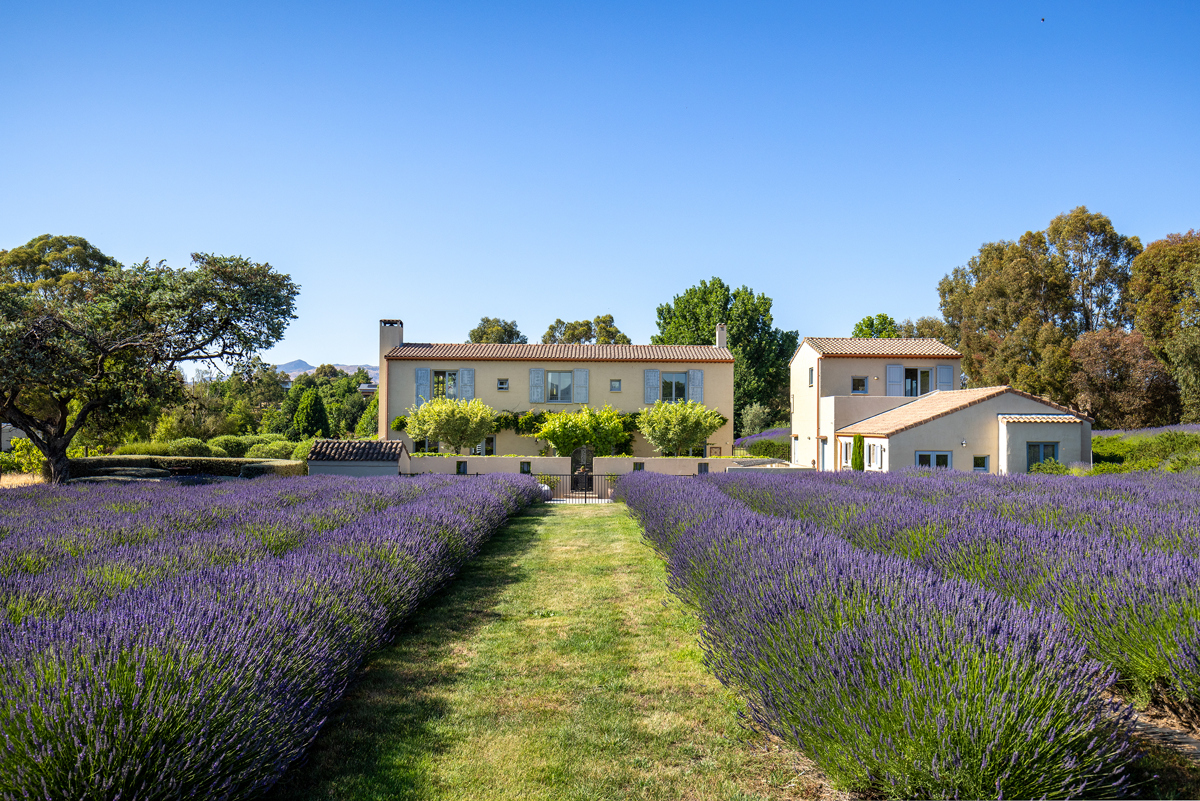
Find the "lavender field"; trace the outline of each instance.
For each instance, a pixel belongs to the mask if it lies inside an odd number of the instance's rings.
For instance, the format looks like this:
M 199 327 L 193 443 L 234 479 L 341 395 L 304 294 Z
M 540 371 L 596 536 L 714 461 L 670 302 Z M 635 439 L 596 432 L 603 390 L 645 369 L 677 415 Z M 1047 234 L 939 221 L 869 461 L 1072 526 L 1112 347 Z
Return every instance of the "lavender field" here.
M 708 665 L 721 680 L 743 696 L 757 724 L 796 745 L 846 789 L 892 797 L 1054 797 L 1131 794 L 1127 771 L 1137 756 L 1130 742 L 1131 710 L 1109 700 L 1113 691 L 1140 704 L 1158 703 L 1195 722 L 1200 706 L 1200 519 L 1195 502 L 1200 483 L 1195 475 L 1138 474 L 1082 479 L 1071 477 L 986 477 L 948 472 L 923 475 L 816 474 L 779 476 L 732 474 L 695 480 L 641 474 L 624 479 L 618 490 L 667 562 L 672 590 L 699 613 Z
M 353 479 L 313 477 L 191 487 L 107 485 L 36 486 L 0 492 L 0 798 L 86 799 L 235 798 L 253 796 L 276 780 L 307 748 L 358 666 L 423 599 L 446 583 L 508 517 L 540 497 L 537 484 L 524 476 Z

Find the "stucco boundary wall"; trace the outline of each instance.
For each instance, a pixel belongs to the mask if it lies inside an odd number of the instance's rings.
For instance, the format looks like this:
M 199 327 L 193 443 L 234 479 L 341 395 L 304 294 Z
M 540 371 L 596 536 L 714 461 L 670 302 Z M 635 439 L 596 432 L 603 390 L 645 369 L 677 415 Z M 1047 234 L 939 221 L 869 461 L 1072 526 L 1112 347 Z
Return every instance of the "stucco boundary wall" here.
M 315 461 L 309 460 L 308 465 L 309 475 L 336 475 L 356 477 L 381 476 L 396 476 L 400 472 L 396 461 Z
M 534 474 L 561 475 L 571 474 L 571 457 L 551 457 L 465 456 L 454 457 L 410 455 L 406 453 L 399 458 L 398 472 L 405 474 L 454 474 L 458 472 L 458 463 L 465 461 L 467 474 L 518 474 L 523 462 L 531 463 L 530 472 Z M 596 475 L 622 475 L 633 472 L 635 463 L 642 464 L 645 471 L 668 475 L 691 476 L 700 473 L 700 464 L 708 464 L 708 473 L 722 473 L 739 467 L 733 459 L 686 457 L 674 458 L 668 457 L 596 457 L 593 461 L 592 473 Z
M 437 474 L 444 475 L 457 473 L 459 462 L 465 461 L 467 474 L 520 474 L 522 462 L 531 463 L 531 474 L 568 475 L 571 471 L 571 457 L 532 456 L 526 457 L 450 455 L 449 457 L 412 455 L 405 453 L 399 458 L 399 472 L 407 474 Z

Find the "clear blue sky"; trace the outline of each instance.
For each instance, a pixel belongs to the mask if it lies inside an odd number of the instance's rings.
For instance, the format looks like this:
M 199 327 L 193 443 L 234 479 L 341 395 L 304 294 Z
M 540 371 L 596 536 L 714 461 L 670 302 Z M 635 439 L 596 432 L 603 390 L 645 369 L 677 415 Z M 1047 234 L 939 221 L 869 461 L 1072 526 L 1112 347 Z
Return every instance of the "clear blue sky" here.
M 12 247 L 43 233 L 80 235 L 122 262 L 163 259 L 182 267 L 193 250 L 266 260 L 302 285 L 298 318 L 268 359 L 375 363 L 378 318 L 401 317 L 409 341 L 461 341 L 482 315 L 515 319 L 534 342 L 556 316 L 569 320 L 610 313 L 636 343 L 655 334 L 655 306 L 714 274 L 772 296 L 777 325 L 808 335 L 847 335 L 856 319 L 881 311 L 902 317 L 937 313 L 936 281 L 988 241 L 1015 237 L 1080 204 L 1109 215 L 1120 232 L 1150 240 L 1200 226 L 1200 2 L 994 2 L 896 3 L 191 3 L 63 3 L 40 1 L 0 5 L 4 55 L 0 63 L 0 247 Z

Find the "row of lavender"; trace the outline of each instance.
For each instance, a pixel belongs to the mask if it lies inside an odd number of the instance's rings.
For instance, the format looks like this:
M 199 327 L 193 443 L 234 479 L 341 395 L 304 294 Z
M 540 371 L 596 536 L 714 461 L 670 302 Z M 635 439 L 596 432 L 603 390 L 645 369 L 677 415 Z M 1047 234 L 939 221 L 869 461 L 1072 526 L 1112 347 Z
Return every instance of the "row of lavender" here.
M 721 492 L 712 481 L 634 474 L 622 480 L 618 491 L 667 562 L 671 589 L 698 612 L 706 661 L 720 680 L 746 698 L 751 715 L 764 728 L 798 746 L 833 779 L 849 789 L 894 797 L 1057 797 L 1124 792 L 1124 767 L 1130 759 L 1128 711 L 1102 699 L 1115 674 L 1088 655 L 1062 615 L 1008 598 L 969 581 L 943 575 L 904 558 L 860 549 L 810 521 L 788 520 L 755 512 Z
M 851 478 L 820 474 L 767 477 L 742 476 L 714 477 L 714 485 L 757 511 L 782 518 L 811 520 L 862 549 L 903 556 L 940 575 L 964 578 L 1003 595 L 1061 614 L 1091 654 L 1119 672 L 1121 692 L 1143 703 L 1153 696 L 1187 719 L 1200 715 L 1200 513 L 1193 500 L 1200 495 L 1200 481 L 1196 476 L 1161 474 L 1154 480 L 1113 476 L 1081 481 L 1074 477 L 981 477 L 939 471 L 935 476 L 876 475 Z
M 525 476 L 492 476 L 476 478 L 353 479 L 318 477 L 189 488 L 68 487 L 9 490 L 0 499 L 0 603 L 7 614 L 0 624 L 0 792 L 2 798 L 236 798 L 252 796 L 271 784 L 304 752 L 362 660 L 421 600 L 449 580 L 509 516 L 540 497 L 536 482 Z

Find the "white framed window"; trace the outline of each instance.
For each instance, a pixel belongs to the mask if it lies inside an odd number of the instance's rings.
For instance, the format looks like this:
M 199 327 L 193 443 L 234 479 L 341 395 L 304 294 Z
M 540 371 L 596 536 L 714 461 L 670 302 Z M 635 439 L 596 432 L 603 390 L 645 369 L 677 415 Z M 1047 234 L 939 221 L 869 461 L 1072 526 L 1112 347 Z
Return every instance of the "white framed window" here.
M 497 391 L 509 391 L 509 379 L 505 378 L 497 379 Z
M 670 373 L 662 372 L 661 377 L 662 388 L 661 399 L 665 402 L 670 403 L 683 402 L 687 401 L 687 373 Z
M 809 366 L 808 371 L 808 386 L 811 387 L 814 385 L 814 368 Z
M 868 377 L 864 376 L 851 377 L 851 394 L 868 394 Z
M 953 452 L 918 451 L 915 455 L 915 465 L 921 467 L 927 467 L 951 469 L 953 466 Z
M 622 392 L 622 379 L 610 379 L 610 392 Z
M 572 389 L 573 371 L 547 371 L 545 375 L 546 385 L 546 403 L 572 403 Z
M 973 458 L 973 471 L 985 473 L 990 472 L 990 457 L 987 455 L 975 455 Z
M 842 465 L 850 465 L 852 460 L 852 451 L 853 445 L 852 441 L 846 440 L 842 440 Z
M 457 398 L 457 385 L 458 371 L 432 371 L 432 385 L 431 398 Z
M 874 457 L 876 445 L 872 443 L 873 444 L 867 444 L 865 458 L 865 466 L 869 468 L 874 467 Z

